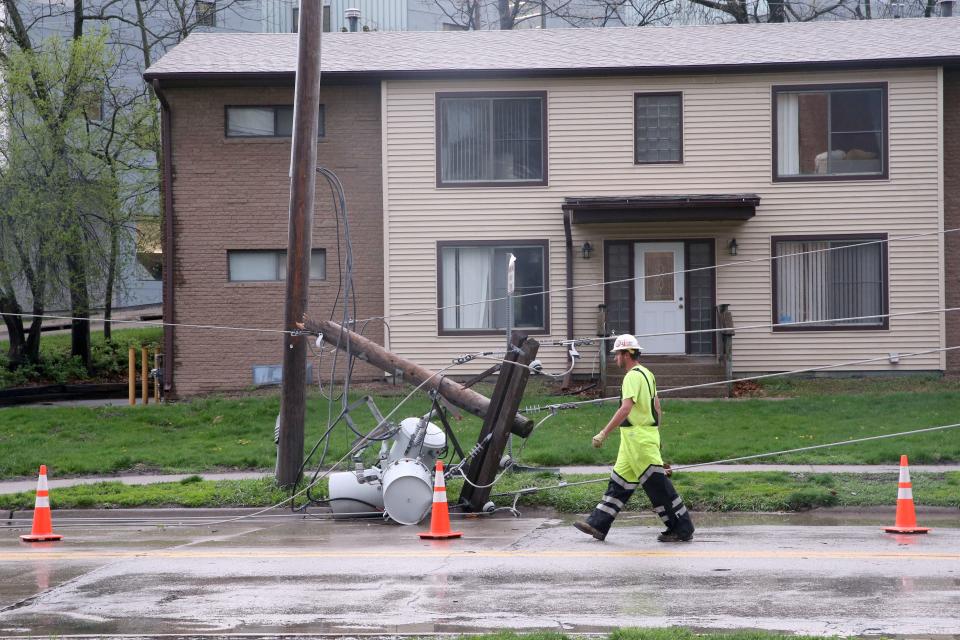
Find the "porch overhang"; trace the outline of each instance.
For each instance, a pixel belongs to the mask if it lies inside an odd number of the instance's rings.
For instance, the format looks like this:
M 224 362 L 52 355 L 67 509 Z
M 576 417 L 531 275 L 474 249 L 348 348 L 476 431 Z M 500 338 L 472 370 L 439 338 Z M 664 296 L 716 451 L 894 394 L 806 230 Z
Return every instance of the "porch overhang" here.
M 672 195 L 593 197 L 571 197 L 565 198 L 562 208 L 573 224 L 594 224 L 644 222 L 693 222 L 716 221 L 743 221 L 754 217 L 761 198 L 755 194 L 713 194 L 709 195 Z

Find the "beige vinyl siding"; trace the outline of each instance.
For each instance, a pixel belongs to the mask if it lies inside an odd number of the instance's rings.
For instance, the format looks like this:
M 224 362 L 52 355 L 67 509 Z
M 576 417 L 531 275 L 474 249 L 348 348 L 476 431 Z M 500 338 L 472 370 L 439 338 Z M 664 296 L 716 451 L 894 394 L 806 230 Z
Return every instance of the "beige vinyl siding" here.
M 892 236 L 939 231 L 942 223 L 941 166 L 939 147 L 940 85 L 938 68 L 907 70 L 719 76 L 494 80 L 464 82 L 388 81 L 384 89 L 385 283 L 391 317 L 391 346 L 395 352 L 437 370 L 458 354 L 502 346 L 503 337 L 437 337 L 436 242 L 442 240 L 548 239 L 550 288 L 565 287 L 565 244 L 561 206 L 564 197 L 671 194 L 758 193 L 762 199 L 755 218 L 743 223 L 574 225 L 574 278 L 575 290 L 574 334 L 579 337 L 594 335 L 596 306 L 603 301 L 603 288 L 586 286 L 603 281 L 603 240 L 716 238 L 718 303 L 730 303 L 737 326 L 771 323 L 771 269 L 768 260 L 730 267 L 729 262 L 769 258 L 771 235 L 885 233 Z M 771 86 L 781 84 L 872 82 L 888 82 L 889 116 L 889 180 L 774 183 L 771 177 Z M 435 92 L 545 90 L 548 94 L 548 187 L 435 188 Z M 738 331 L 733 362 L 737 372 L 782 370 L 940 347 L 943 343 L 942 318 L 936 314 L 891 319 L 889 331 L 772 332 L 769 328 Z M 633 164 L 633 94 L 645 91 L 680 91 L 683 95 L 683 165 Z M 940 238 L 934 236 L 889 245 L 889 312 L 943 307 Z M 566 293 L 557 290 L 550 298 L 550 341 L 566 335 Z M 933 354 L 890 365 L 885 361 L 853 369 L 943 369 L 943 355 Z M 539 356 L 548 370 L 565 368 L 565 349 L 544 346 Z M 490 362 L 478 361 L 449 371 L 450 375 L 482 371 Z M 589 373 L 597 356 L 585 347 L 578 373 Z M 586 239 L 597 249 L 590 260 L 581 259 L 579 248 Z M 740 250 L 736 259 L 727 255 L 727 242 L 735 236 Z

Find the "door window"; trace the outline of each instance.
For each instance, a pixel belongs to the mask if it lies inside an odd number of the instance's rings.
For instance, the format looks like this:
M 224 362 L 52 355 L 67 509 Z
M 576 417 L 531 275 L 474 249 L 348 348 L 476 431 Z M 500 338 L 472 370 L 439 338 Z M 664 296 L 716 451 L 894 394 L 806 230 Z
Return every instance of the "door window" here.
M 645 281 L 645 301 L 671 301 L 675 299 L 674 280 L 674 253 L 670 251 L 648 251 L 644 253 Z

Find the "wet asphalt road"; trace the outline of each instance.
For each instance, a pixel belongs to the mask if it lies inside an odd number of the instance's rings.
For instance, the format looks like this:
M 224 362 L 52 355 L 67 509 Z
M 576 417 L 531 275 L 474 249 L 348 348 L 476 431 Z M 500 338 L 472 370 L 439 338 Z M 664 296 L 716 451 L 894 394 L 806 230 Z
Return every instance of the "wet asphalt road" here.
M 955 510 L 920 517 L 935 530 L 926 536 L 908 537 L 881 533 L 891 514 L 811 514 L 796 516 L 698 516 L 698 532 L 693 543 L 666 545 L 655 541 L 655 519 L 646 515 L 624 515 L 604 544 L 591 539 L 554 516 L 453 521 L 466 535 L 461 541 L 421 542 L 414 528 L 376 522 L 337 522 L 281 516 L 181 527 L 77 519 L 68 513 L 54 518 L 63 542 L 28 545 L 18 541 L 19 530 L 0 529 L 0 636 L 71 634 L 189 635 L 252 634 L 414 634 L 505 629 L 592 632 L 625 626 L 686 626 L 711 629 L 753 628 L 830 635 L 960 636 L 960 514 Z M 169 512 L 152 512 L 169 524 L 176 517 Z

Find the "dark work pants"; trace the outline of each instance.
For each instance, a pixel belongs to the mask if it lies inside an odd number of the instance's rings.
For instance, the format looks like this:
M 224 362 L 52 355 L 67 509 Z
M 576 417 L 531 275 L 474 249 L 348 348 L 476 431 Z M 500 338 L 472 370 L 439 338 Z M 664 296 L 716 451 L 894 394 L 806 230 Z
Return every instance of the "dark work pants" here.
M 608 532 L 614 520 L 632 496 L 638 485 L 642 487 L 651 502 L 654 511 L 661 519 L 669 530 L 684 534 L 693 534 L 694 527 L 688 511 L 662 466 L 650 465 L 636 483 L 630 483 L 615 472 L 611 472 L 611 478 L 606 492 L 587 520 L 587 523 L 604 534 Z

